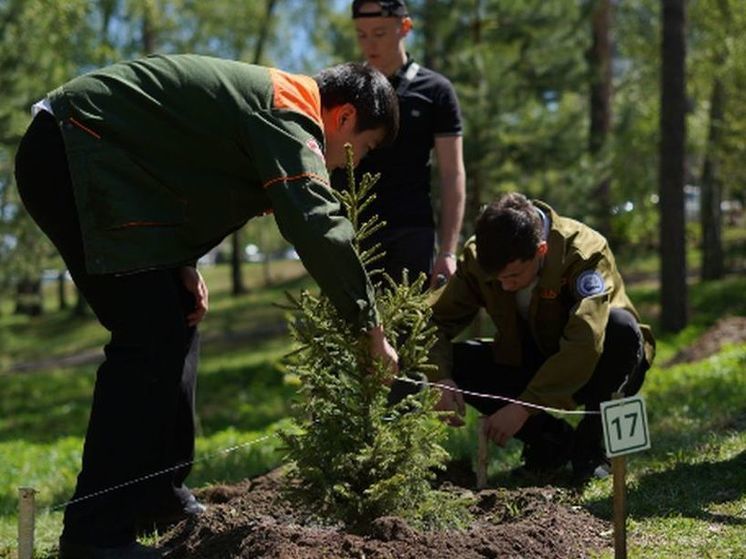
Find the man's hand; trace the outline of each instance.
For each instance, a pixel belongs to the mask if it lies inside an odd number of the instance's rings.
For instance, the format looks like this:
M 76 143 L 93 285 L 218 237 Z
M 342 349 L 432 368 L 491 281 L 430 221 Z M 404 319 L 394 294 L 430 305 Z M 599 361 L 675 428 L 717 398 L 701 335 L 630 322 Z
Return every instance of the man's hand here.
M 369 343 L 369 348 L 371 356 L 374 360 L 380 360 L 389 370 L 391 374 L 386 384 L 391 382 L 391 378 L 399 373 L 398 360 L 398 355 L 394 348 L 389 343 L 384 334 L 383 325 L 379 325 L 368 331 Z
M 439 401 L 434 408 L 437 411 L 445 411 L 452 412 L 445 417 L 445 421 L 450 425 L 454 427 L 459 427 L 464 425 L 465 406 L 462 393 L 457 390 L 451 390 L 447 388 L 440 388 L 441 396 Z M 451 379 L 443 379 L 434 383 L 441 385 L 457 389 L 456 383 Z
M 203 319 L 207 312 L 209 295 L 207 286 L 198 270 L 195 268 L 186 266 L 179 269 L 180 276 L 184 286 L 194 297 L 195 301 L 195 306 L 192 312 L 187 315 L 187 323 L 190 327 L 194 327 Z
M 496 444 L 502 447 L 506 445 L 507 441 L 519 431 L 529 417 L 529 413 L 526 408 L 518 404 L 510 403 L 493 414 L 485 421 L 484 425 L 485 435 Z
M 452 253 L 442 253 L 437 256 L 432 269 L 430 287 L 432 289 L 436 289 L 442 286 L 443 278 L 446 281 L 456 272 L 456 256 Z

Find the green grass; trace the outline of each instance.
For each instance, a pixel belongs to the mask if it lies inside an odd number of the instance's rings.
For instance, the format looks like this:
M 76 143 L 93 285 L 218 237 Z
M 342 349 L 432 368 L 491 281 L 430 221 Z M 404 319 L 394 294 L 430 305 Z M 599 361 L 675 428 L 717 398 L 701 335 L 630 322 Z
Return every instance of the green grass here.
M 237 298 L 230 296 L 228 267 L 222 265 L 201 269 L 210 290 L 210 313 L 200 329 L 207 338 L 212 335 L 229 336 L 233 333 L 262 329 L 265 324 L 276 324 L 282 320 L 282 311 L 272 304 L 284 301 L 284 291 L 294 292 L 312 284 L 298 261 L 279 261 L 272 263 L 271 272 L 273 283 L 269 286 L 264 285 L 264 272 L 260 264 L 245 264 L 244 275 L 248 293 Z M 43 305 L 45 313 L 32 319 L 12 314 L 12 306 L 8 300 L 2 301 L 0 307 L 0 373 L 13 364 L 53 357 L 75 354 L 83 350 L 99 347 L 105 343 L 108 337 L 107 333 L 93 318 L 90 312 L 84 317 L 74 317 L 71 311 L 57 311 L 56 285 L 46 284 L 44 290 Z
M 728 347 L 704 361 L 664 369 L 662 365 L 724 315 L 746 315 L 746 278 L 731 276 L 721 281 L 690 285 L 691 315 L 690 327 L 675 335 L 658 335 L 658 358 L 643 388 L 649 419 L 652 449 L 628 456 L 628 556 L 651 558 L 746 557 L 746 344 Z M 281 463 L 274 433 L 285 425 L 295 387 L 287 383 L 281 359 L 288 349 L 288 338 L 273 334 L 266 328 L 283 320 L 283 313 L 273 303 L 282 302 L 285 288 L 293 292 L 311 283 L 300 276 L 297 263 L 288 263 L 274 286 L 262 289 L 261 267 L 248 267 L 249 293 L 237 298 L 229 296 L 227 271 L 224 266 L 205 270 L 211 290 L 211 310 L 203 326 L 204 339 L 198 386 L 198 420 L 197 459 L 188 483 L 195 487 L 234 482 L 260 473 Z M 0 374 L 0 558 L 15 557 L 17 487 L 30 485 L 38 489 L 37 555 L 42 558 L 55 544 L 61 525 L 60 506 L 70 497 L 77 474 L 96 365 Z M 107 336 L 92 318 L 76 319 L 50 309 L 47 315 L 33 319 L 0 315 L 0 372 L 15 364 L 97 347 Z M 593 514 L 611 520 L 611 480 L 592 482 L 579 498 Z M 488 472 L 492 483 L 504 483 L 508 469 L 519 465 L 520 445 L 512 441 L 505 449 L 492 449 Z M 469 426 L 451 432 L 447 445 L 454 456 L 469 459 L 476 455 L 475 413 L 468 414 Z M 646 319 L 655 325 L 658 291 L 653 283 L 630 286 L 631 295 Z M 246 336 L 247 330 L 261 336 Z
M 282 359 L 290 347 L 286 336 L 265 334 L 267 327 L 283 323 L 283 311 L 275 305 L 284 302 L 284 290 L 294 292 L 312 285 L 297 262 L 273 263 L 274 285 L 262 288 L 263 272 L 258 265 L 245 267 L 249 293 L 236 298 L 230 296 L 227 268 L 222 266 L 203 269 L 211 294 L 211 309 L 202 327 L 203 338 L 197 399 L 198 419 L 197 458 L 189 482 L 196 487 L 219 483 L 230 483 L 260 474 L 279 464 L 281 455 L 275 450 L 280 440 L 272 434 L 285 424 L 295 387 L 287 384 Z M 76 367 L 43 369 L 31 372 L 0 374 L 0 542 L 0 558 L 14 557 L 17 532 L 17 488 L 29 485 L 37 489 L 36 552 L 42 558 L 56 543 L 62 522 L 61 505 L 70 498 L 78 470 L 91 399 L 96 364 Z M 67 355 L 97 347 L 106 341 L 107 333 L 91 316 L 71 319 L 69 311 L 53 311 L 54 296 L 46 295 L 44 315 L 32 319 L 5 314 L 0 317 L 0 371 L 19 363 L 38 361 L 42 357 Z
M 631 557 L 675 557 L 746 557 L 746 343 L 736 347 L 731 347 L 704 361 L 653 371 L 644 388 L 653 446 L 650 451 L 629 456 L 628 505 L 631 520 L 629 534 Z M 611 518 L 610 482 L 597 482 L 583 495 L 590 510 L 601 517 Z
M 719 558 L 726 559 L 746 557 L 746 344 L 725 347 L 718 353 L 702 361 L 665 368 L 663 364 L 680 350 L 691 345 L 708 328 L 723 316 L 746 316 L 746 277 L 732 276 L 716 282 L 692 283 L 690 287 L 691 320 L 687 328 L 676 334 L 657 334 L 657 362 L 649 372 L 641 394 L 645 398 L 652 444 L 652 449 L 627 456 L 628 556 L 632 558 L 681 559 Z M 512 440 L 504 450 L 491 447 L 487 474 L 491 485 L 516 485 L 506 473 L 520 465 L 520 445 Z M 612 480 L 593 481 L 579 496 L 591 513 L 612 522 Z M 467 426 L 451 432 L 447 447 L 452 455 L 469 457 L 473 463 L 476 456 L 476 413 L 467 413 Z M 651 310 L 657 307 L 657 288 L 646 285 L 630 287 L 631 296 L 646 319 L 658 327 Z M 604 559 L 614 557 L 612 551 L 600 555 Z

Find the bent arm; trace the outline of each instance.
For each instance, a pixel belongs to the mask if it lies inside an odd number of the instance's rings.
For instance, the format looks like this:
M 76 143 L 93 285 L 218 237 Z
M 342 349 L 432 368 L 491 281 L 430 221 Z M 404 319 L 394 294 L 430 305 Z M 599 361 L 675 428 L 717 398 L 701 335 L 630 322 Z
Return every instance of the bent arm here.
M 339 205 L 329 187 L 312 178 L 303 178 L 298 180 L 276 182 L 267 188 L 277 224 L 283 237 L 294 246 L 307 270 L 344 319 L 360 331 L 369 331 L 380 324 L 375 306 L 373 288 L 352 243 L 354 233 L 350 222 L 339 213 Z

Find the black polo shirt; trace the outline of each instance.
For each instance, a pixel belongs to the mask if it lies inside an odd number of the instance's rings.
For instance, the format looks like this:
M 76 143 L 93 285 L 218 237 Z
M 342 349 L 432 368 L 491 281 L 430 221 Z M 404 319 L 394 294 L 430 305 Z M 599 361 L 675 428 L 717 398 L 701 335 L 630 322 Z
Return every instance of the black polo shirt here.
M 451 83 L 444 76 L 421 66 L 410 80 L 407 73 L 415 62 L 409 57 L 406 64 L 390 79 L 399 96 L 400 116 L 400 125 L 398 137 L 393 144 L 370 152 L 360 163 L 356 171 L 357 181 L 365 172 L 382 174 L 374 189 L 378 197 L 366 211 L 367 215 L 377 214 L 387 222 L 387 227 L 419 226 L 434 227 L 434 223 L 430 192 L 430 180 L 431 172 L 430 157 L 436 136 L 458 136 L 462 134 L 462 125 L 457 96 Z M 338 171 L 333 174 L 332 181 L 336 188 L 344 187 L 346 183 L 345 173 Z

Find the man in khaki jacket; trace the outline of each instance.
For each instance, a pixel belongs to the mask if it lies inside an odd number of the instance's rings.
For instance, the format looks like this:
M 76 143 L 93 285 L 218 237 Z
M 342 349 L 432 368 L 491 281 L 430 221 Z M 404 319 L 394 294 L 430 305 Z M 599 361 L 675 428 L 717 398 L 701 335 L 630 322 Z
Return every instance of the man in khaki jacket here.
M 458 263 L 457 270 L 433 305 L 433 319 L 440 337 L 435 353 L 442 384 L 468 391 L 512 398 L 522 403 L 475 396 L 462 397 L 459 392 L 443 389 L 439 408 L 455 412 L 450 423 L 459 425 L 465 401 L 487 416 L 486 436 L 501 447 L 513 436 L 524 442 L 524 469 L 530 472 L 556 470 L 571 460 L 577 482 L 602 474 L 606 465 L 599 414 L 587 414 L 574 431 L 567 421 L 544 412 L 541 407 L 570 410 L 583 405 L 588 412 L 598 412 L 600 402 L 609 400 L 619 388 L 628 396 L 638 391 L 655 353 L 651 329 L 639 323 L 639 316 L 628 296 L 606 239 L 587 225 L 558 215 L 547 205 L 513 192 L 500 198 L 485 210 L 477 221 L 475 237 L 468 241 Z M 469 325 L 481 308 L 485 309 L 496 329 L 492 342 L 474 341 L 450 343 Z

